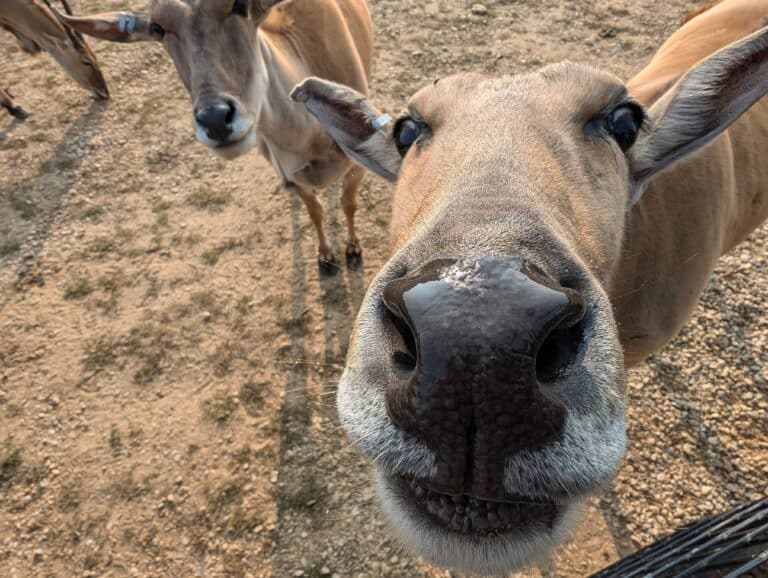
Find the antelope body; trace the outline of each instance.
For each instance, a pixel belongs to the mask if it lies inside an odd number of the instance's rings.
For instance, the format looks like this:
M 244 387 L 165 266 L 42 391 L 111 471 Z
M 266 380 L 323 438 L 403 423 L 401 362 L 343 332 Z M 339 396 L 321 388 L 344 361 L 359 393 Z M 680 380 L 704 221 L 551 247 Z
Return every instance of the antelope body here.
M 361 250 L 354 223 L 357 193 L 364 173 L 352 164 L 312 115 L 289 100 L 288 93 L 297 82 L 310 75 L 321 76 L 366 92 L 371 69 L 373 29 L 366 0 L 154 0 L 149 13 L 114 13 L 65 19 L 80 32 L 108 40 L 122 42 L 160 40 L 172 58 L 193 102 L 193 122 L 198 140 L 218 155 L 228 159 L 244 154 L 256 146 L 272 164 L 285 187 L 301 197 L 317 230 L 321 271 L 328 273 L 336 272 L 335 259 L 323 227 L 323 208 L 313 192 L 343 178 L 342 206 L 347 218 L 348 234 L 346 253 L 348 266 L 355 269 L 361 265 Z
M 768 105 L 764 98 L 753 106 L 721 136 L 704 149 L 688 157 L 649 184 L 647 192 L 629 214 L 622 249 L 622 258 L 614 274 L 610 290 L 627 366 L 638 364 L 674 337 L 690 317 L 719 257 L 740 243 L 768 217 Z M 663 97 L 663 91 L 695 64 L 727 44 L 743 38 L 768 21 L 768 2 L 752 0 L 731 0 L 716 5 L 697 16 L 669 38 L 647 66 L 628 82 L 628 91 L 647 107 Z
M 69 26 L 60 20 L 45 0 L 3 0 L 0 4 L 0 28 L 6 29 L 16 37 L 22 49 L 29 54 L 36 54 L 42 51 L 48 52 L 65 70 L 72 78 L 98 98 L 106 99 L 109 95 L 107 87 L 94 55 L 82 38 Z M 16 118 L 24 119 L 28 114 L 14 102 L 10 94 L 0 87 L 0 105 Z
M 353 89 L 316 78 L 306 79 L 291 95 L 307 106 L 355 161 L 396 184 L 392 229 L 392 255 L 370 286 L 356 321 L 338 394 L 340 417 L 349 435 L 374 464 L 381 503 L 399 537 L 422 556 L 440 565 L 478 574 L 496 574 L 520 568 L 547 554 L 569 532 L 584 498 L 611 483 L 625 453 L 625 367 L 638 363 L 673 337 L 688 318 L 720 255 L 739 243 L 768 216 L 768 110 L 768 0 L 726 0 L 692 18 L 663 45 L 647 67 L 626 84 L 610 74 L 588 66 L 565 62 L 528 74 L 497 79 L 468 73 L 441 80 L 413 95 L 402 115 L 391 121 Z

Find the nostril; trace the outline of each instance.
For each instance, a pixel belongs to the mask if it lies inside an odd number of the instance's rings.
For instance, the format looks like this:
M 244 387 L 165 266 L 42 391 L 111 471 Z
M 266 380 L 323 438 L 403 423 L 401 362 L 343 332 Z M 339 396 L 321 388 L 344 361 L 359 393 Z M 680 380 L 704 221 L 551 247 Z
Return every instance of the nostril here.
M 563 377 L 578 355 L 582 345 L 584 336 L 584 322 L 580 315 L 576 317 L 569 316 L 550 332 L 541 344 L 536 355 L 536 376 L 539 383 L 547 384 Z
M 393 362 L 400 371 L 410 374 L 417 368 L 417 351 L 415 335 L 405 320 L 400 317 L 389 309 L 387 309 L 386 316 L 387 319 L 395 329 L 394 336 L 394 351 L 392 357 Z
M 196 109 L 194 115 L 197 122 L 205 131 L 208 137 L 217 141 L 226 141 L 230 136 L 232 132 L 232 122 L 236 113 L 236 109 L 231 101 L 224 101 L 202 108 Z
M 228 104 L 229 109 L 227 113 L 225 121 L 227 125 L 231 125 L 233 123 L 236 112 L 236 108 L 232 101 L 227 101 L 227 106 Z

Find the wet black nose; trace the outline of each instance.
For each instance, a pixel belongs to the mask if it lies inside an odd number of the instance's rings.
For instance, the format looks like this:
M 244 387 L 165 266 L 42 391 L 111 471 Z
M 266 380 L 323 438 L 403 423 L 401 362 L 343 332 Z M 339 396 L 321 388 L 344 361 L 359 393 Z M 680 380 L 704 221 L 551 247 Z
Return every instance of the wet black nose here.
M 585 312 L 585 301 L 577 291 L 561 287 L 540 270 L 522 259 L 486 258 L 468 261 L 437 260 L 408 276 L 389 283 L 384 290 L 384 300 L 402 339 L 402 349 L 393 357 L 403 379 L 387 391 L 388 412 L 399 426 L 425 443 L 437 456 L 437 474 L 423 483 L 433 491 L 455 495 L 464 494 L 488 500 L 510 499 L 503 486 L 505 459 L 516 453 L 539 448 L 562 437 L 566 409 L 556 400 L 542 392 L 541 384 L 552 381 L 563 375 L 578 352 L 581 342 L 579 322 Z
M 221 101 L 209 106 L 196 109 L 195 114 L 195 118 L 197 122 L 205 131 L 208 137 L 215 141 L 223 142 L 227 141 L 232 132 L 232 124 L 235 114 L 235 109 L 232 103 L 227 101 Z

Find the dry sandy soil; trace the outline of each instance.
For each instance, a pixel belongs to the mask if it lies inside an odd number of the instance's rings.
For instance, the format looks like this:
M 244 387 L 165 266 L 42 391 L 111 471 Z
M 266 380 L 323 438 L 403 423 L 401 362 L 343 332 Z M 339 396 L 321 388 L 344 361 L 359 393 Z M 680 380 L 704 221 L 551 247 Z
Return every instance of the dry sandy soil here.
M 0 565 L 3 576 L 402 576 L 444 577 L 450 574 L 424 565 L 391 540 L 370 488 L 366 466 L 339 429 L 334 405 L 335 385 L 343 363 L 349 329 L 367 284 L 385 258 L 390 190 L 370 177 L 362 193 L 359 223 L 366 250 L 365 271 L 320 281 L 315 263 L 315 235 L 300 201 L 279 190 L 272 169 L 256 154 L 228 163 L 217 160 L 193 140 L 188 98 L 161 46 L 92 43 L 109 80 L 113 99 L 105 104 L 91 102 L 47 57 L 27 58 L 6 34 L 0 38 L 0 79 L 34 115 L 22 124 L 0 115 Z M 584 576 L 694 518 L 739 504 L 765 491 L 768 468 L 767 318 L 768 228 L 725 258 L 690 324 L 675 342 L 630 376 L 628 421 L 630 446 L 624 470 L 604 497 L 594 500 L 573 542 L 531 576 Z M 376 70 L 371 92 L 383 107 L 394 112 L 417 87 L 461 69 L 513 74 L 565 58 L 595 61 L 625 77 L 638 69 L 694 2 L 679 0 L 583 2 L 578 0 L 493 0 L 485 16 L 473 15 L 468 1 L 374 0 L 372 8 L 377 25 Z M 323 196 L 338 251 L 342 240 L 337 187 Z M 124 8 L 118 0 L 74 1 L 79 11 Z

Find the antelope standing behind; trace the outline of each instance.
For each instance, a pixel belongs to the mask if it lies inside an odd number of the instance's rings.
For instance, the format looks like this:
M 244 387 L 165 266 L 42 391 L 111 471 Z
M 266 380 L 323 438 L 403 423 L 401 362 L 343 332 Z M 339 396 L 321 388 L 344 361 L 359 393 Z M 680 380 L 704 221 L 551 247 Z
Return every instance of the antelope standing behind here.
M 598 68 L 567 62 L 544 67 L 535 73 L 497 79 L 462 73 L 418 91 L 398 118 L 377 130 L 385 118 L 354 90 L 318 79 L 308 79 L 292 93 L 320 119 L 342 148 L 365 167 L 396 183 L 390 258 L 370 286 L 356 322 L 337 396 L 342 425 L 375 467 L 380 500 L 400 538 L 422 556 L 440 565 L 483 575 L 518 569 L 547 554 L 571 527 L 585 498 L 611 483 L 625 453 L 625 367 L 635 365 L 674 337 L 691 313 L 719 257 L 741 241 L 768 216 L 768 99 L 761 100 L 768 88 L 768 0 L 727 0 L 691 19 L 663 45 L 647 67 L 627 84 Z
M 0 28 L 6 29 L 16 37 L 23 51 L 34 54 L 44 51 L 49 53 L 75 81 L 88 90 L 97 98 L 107 99 L 109 95 L 106 83 L 93 53 L 79 34 L 57 17 L 46 0 L 1 0 L 0 5 Z M 16 118 L 22 119 L 27 117 L 28 113 L 15 103 L 10 93 L 0 87 L 0 105 Z M 65 9 L 69 11 L 68 5 L 64 2 Z
M 193 103 L 193 122 L 197 139 L 221 157 L 229 159 L 242 155 L 256 146 L 274 167 L 286 188 L 301 196 L 317 232 L 320 270 L 333 275 L 338 269 L 323 227 L 323 208 L 315 194 L 315 189 L 324 188 L 343 176 L 341 204 L 346 216 L 348 228 L 346 251 L 347 265 L 354 270 L 362 265 L 362 253 L 354 222 L 358 192 L 365 172 L 354 166 L 309 112 L 289 101 L 289 92 L 294 85 L 307 76 L 314 75 L 339 82 L 365 94 L 372 66 L 373 28 L 367 2 L 361 0 L 154 0 L 148 13 L 112 13 L 78 18 L 64 17 L 74 28 L 85 34 L 116 42 L 161 41 L 172 59 Z

